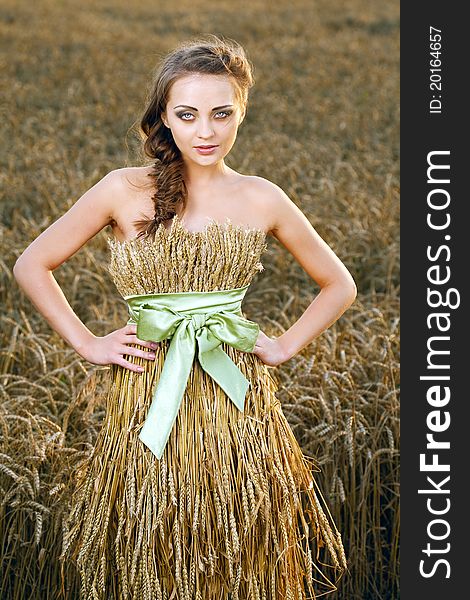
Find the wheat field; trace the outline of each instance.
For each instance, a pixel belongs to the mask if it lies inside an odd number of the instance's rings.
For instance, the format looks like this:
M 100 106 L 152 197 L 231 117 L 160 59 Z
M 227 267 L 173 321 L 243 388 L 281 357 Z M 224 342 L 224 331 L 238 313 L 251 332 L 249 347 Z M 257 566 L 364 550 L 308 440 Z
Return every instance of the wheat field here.
M 239 172 L 265 177 L 281 186 L 352 272 L 359 292 L 355 302 L 338 321 L 300 353 L 277 369 L 283 410 L 304 452 L 317 458 L 323 471 L 316 477 L 343 538 L 350 567 L 334 597 L 340 600 L 399 599 L 399 5 L 395 2 L 356 0 L 295 0 L 277 3 L 186 0 L 130 3 L 119 0 L 95 2 L 4 0 L 0 9 L 3 91 L 1 139 L 1 236 L 0 473 L 1 599 L 62 599 L 58 565 L 64 516 L 68 513 L 72 470 L 90 454 L 104 415 L 106 369 L 83 361 L 47 324 L 19 289 L 11 271 L 15 261 L 28 244 L 72 205 L 94 183 L 112 169 L 142 164 L 135 126 L 143 110 L 146 90 L 157 59 L 181 40 L 211 32 L 242 42 L 255 66 L 255 86 L 251 91 L 247 115 L 226 163 Z M 253 282 L 243 307 L 267 335 L 279 335 L 298 319 L 319 289 L 280 243 L 271 238 L 263 259 L 264 273 Z M 97 336 L 124 325 L 127 314 L 107 271 L 106 229 L 53 273 L 75 312 Z M 79 582 L 71 580 L 68 598 L 78 598 Z

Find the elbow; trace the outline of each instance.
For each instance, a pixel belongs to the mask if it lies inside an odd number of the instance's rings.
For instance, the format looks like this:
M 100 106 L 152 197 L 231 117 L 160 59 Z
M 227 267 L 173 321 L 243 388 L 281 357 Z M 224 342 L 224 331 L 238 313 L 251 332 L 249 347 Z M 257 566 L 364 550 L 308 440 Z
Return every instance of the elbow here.
M 17 279 L 20 271 L 22 267 L 22 263 L 21 258 L 20 256 L 16 261 L 12 269 L 13 276 Z
M 355 300 L 357 296 L 357 287 L 355 282 L 352 276 L 350 276 L 343 281 L 339 287 L 341 288 L 341 293 L 343 297 L 346 307 L 351 306 Z
M 30 275 L 31 271 L 31 266 L 23 256 L 20 256 L 16 261 L 13 267 L 12 272 L 15 279 L 21 286 L 22 281 L 24 281 Z
M 48 267 L 38 261 L 35 257 L 27 255 L 24 252 L 16 261 L 12 269 L 13 276 L 22 289 L 26 289 L 30 283 L 38 274 L 52 272 Z
M 334 289 L 338 295 L 340 295 L 352 303 L 356 299 L 357 295 L 357 287 L 355 282 L 351 275 L 350 277 L 334 280 L 320 287 L 323 289 Z
M 354 302 L 357 296 L 357 289 L 355 284 L 348 283 L 347 285 L 342 285 L 342 297 L 343 307 L 342 312 L 348 310 Z
M 357 296 L 357 288 L 356 284 L 354 280 L 351 275 L 351 277 L 347 284 L 348 293 L 348 297 L 350 305 L 354 302 Z
M 349 301 L 348 308 L 355 302 L 355 301 L 357 297 L 357 290 L 355 287 L 350 297 L 349 298 L 348 303 Z
M 22 275 L 24 271 L 24 266 L 23 262 L 20 256 L 16 261 L 13 267 L 12 272 L 13 276 L 18 283 L 20 282 Z
M 351 285 L 351 303 L 354 302 L 357 296 L 357 287 L 355 282 L 353 278 Z

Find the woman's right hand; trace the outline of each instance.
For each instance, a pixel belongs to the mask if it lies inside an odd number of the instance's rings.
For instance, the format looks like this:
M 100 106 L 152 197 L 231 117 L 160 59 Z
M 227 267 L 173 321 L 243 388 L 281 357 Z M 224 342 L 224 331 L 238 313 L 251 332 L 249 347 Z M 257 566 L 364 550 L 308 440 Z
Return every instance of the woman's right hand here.
M 125 359 L 123 355 L 131 355 L 140 357 L 151 360 L 155 360 L 155 353 L 142 350 L 128 345 L 134 343 L 153 350 L 158 346 L 155 342 L 141 340 L 136 336 L 137 328 L 137 324 L 128 324 L 123 327 L 112 332 L 104 336 L 96 336 L 78 353 L 90 363 L 100 365 L 117 364 L 135 372 L 142 372 L 144 368 Z

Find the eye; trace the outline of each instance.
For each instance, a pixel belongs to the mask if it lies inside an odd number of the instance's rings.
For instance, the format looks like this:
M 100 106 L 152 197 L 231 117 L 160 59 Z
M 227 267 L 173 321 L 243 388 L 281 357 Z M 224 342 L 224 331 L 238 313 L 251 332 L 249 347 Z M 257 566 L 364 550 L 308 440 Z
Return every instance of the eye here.
M 215 114 L 221 114 L 226 116 L 224 118 L 228 116 L 233 112 L 231 111 L 220 111 L 217 113 Z
M 184 112 L 182 113 L 178 113 L 177 116 L 183 120 L 188 121 L 193 120 L 189 118 L 185 118 L 185 116 L 193 117 L 192 113 L 188 112 Z M 229 110 L 227 111 L 220 111 L 214 114 L 217 115 L 222 115 L 224 116 L 218 118 L 218 120 L 223 119 L 231 115 L 233 111 Z

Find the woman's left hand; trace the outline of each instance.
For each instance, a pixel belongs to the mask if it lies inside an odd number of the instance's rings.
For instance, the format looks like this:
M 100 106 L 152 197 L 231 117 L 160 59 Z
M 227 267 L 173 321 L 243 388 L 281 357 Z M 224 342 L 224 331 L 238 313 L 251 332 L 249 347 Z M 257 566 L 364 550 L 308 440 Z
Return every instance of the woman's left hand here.
M 267 366 L 277 366 L 287 361 L 290 357 L 286 356 L 284 349 L 281 346 L 278 339 L 269 337 L 260 330 L 255 346 L 252 353 L 257 355 Z

